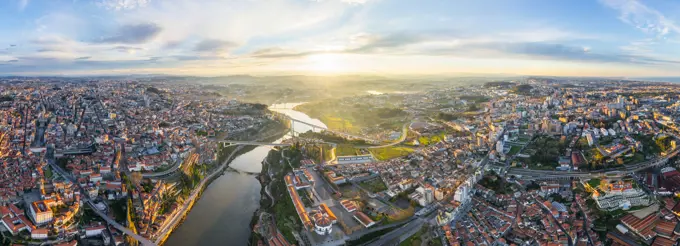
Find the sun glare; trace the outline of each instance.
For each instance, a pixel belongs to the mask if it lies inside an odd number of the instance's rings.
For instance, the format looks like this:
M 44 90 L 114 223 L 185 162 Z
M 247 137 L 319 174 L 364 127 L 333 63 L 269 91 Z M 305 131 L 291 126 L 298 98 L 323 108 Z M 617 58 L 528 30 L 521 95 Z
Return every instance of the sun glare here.
M 320 54 L 316 55 L 312 55 L 307 57 L 307 69 L 313 72 L 330 73 L 346 71 L 347 69 L 346 63 L 341 55 L 335 54 Z

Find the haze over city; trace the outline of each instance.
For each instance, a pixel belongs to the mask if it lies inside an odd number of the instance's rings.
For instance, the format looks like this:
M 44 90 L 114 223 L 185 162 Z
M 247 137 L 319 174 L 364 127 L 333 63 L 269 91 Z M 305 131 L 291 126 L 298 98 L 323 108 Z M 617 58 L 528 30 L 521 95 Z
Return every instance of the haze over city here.
M 672 1 L 601 0 L 597 1 L 551 1 L 529 0 L 516 1 L 366 0 L 290 0 L 257 1 L 134 0 L 8 0 L 0 4 L 0 75 L 61 75 L 168 74 L 209 76 L 233 74 L 279 75 L 294 74 L 498 74 L 585 76 L 680 76 L 677 14 L 680 3 Z

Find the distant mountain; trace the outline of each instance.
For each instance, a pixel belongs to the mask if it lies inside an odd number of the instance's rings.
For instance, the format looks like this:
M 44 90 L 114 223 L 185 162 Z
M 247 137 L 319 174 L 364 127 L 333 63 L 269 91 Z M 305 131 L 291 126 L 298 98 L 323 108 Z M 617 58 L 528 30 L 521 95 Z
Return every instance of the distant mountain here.
M 628 78 L 631 79 L 640 80 L 644 81 L 663 82 L 669 82 L 676 83 L 680 83 L 680 77 L 640 77 L 636 78 Z

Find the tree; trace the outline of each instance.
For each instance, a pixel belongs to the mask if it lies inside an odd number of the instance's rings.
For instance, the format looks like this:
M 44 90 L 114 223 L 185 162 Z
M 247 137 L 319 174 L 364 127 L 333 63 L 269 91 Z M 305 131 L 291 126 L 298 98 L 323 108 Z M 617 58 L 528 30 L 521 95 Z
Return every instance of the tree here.
M 131 182 L 135 187 L 140 185 L 141 182 L 143 178 L 141 173 L 139 172 L 132 172 L 130 176 L 131 176 L 130 179 Z

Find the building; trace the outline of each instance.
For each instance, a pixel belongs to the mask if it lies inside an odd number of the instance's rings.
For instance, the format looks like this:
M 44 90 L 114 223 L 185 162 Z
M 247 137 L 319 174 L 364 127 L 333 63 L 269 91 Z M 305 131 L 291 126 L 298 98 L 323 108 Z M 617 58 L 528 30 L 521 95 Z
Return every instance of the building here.
M 42 240 L 43 239 L 47 239 L 48 237 L 48 229 L 40 228 L 41 229 L 36 229 L 31 232 L 31 238 L 34 239 Z
M 34 224 L 41 225 L 46 224 L 52 221 L 53 219 L 53 215 L 52 211 L 48 205 L 43 201 L 36 201 L 32 203 L 31 204 L 30 209 L 30 213 L 31 219 L 36 223 Z
M 101 235 L 102 233 L 106 228 L 107 227 L 103 225 L 99 225 L 97 226 L 93 226 L 86 228 L 85 233 L 86 231 L 86 237 L 92 237 Z
M 454 196 L 454 200 L 458 202 L 463 202 L 467 200 L 468 200 L 469 187 L 468 189 L 467 185 L 464 184 L 462 184 L 464 185 L 460 185 L 455 192 Z
M 367 228 L 375 224 L 376 223 L 365 214 L 361 212 L 356 212 L 353 217 L 356 220 L 360 223 L 365 227 Z
M 329 235 L 332 231 L 332 225 L 337 222 L 337 218 L 327 205 L 322 203 L 317 210 L 313 211 L 310 213 L 312 220 L 314 224 L 314 230 L 317 234 L 322 235 Z
M 357 156 L 338 156 L 336 159 L 337 164 L 356 164 L 372 162 L 374 160 L 373 159 L 372 155 L 359 155 Z

